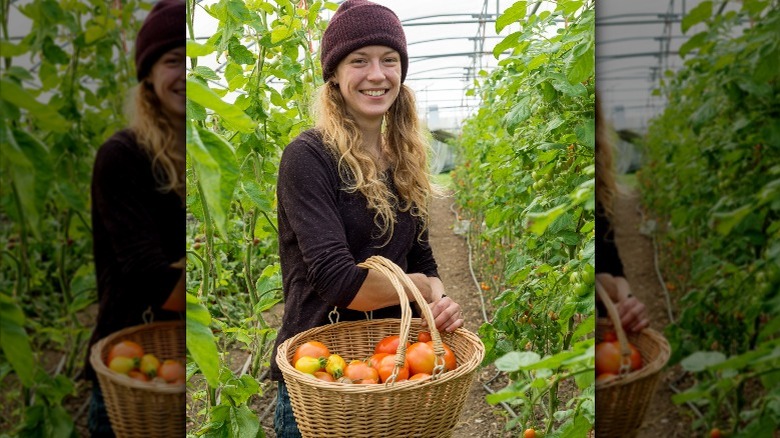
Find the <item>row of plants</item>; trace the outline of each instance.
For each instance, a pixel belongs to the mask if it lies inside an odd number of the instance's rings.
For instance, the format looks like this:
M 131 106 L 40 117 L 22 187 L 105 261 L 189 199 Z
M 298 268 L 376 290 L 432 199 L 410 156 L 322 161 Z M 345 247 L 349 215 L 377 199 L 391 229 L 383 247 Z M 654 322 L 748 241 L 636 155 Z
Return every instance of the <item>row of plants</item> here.
M 187 331 L 189 394 L 187 416 L 195 435 L 216 436 L 265 436 L 258 416 L 250 407 L 264 392 L 264 384 L 278 327 L 269 322 L 269 311 L 282 300 L 275 209 L 276 178 L 282 149 L 311 123 L 308 104 L 321 74 L 315 48 L 326 23 L 319 17 L 325 9 L 336 11 L 336 3 L 317 1 L 220 1 L 205 6 L 193 0 L 188 0 L 188 32 L 187 53 L 192 67 L 187 79 L 187 142 L 188 284 Z M 196 28 L 209 27 L 207 21 L 216 22 L 216 30 L 205 40 L 197 39 Z M 234 357 L 248 358 L 246 364 L 235 363 Z M 196 11 L 204 17 L 201 24 L 196 19 Z
M 68 398 L 87 390 L 84 382 L 78 379 L 86 356 L 86 347 L 94 322 L 87 309 L 97 298 L 93 260 L 89 197 L 92 166 L 97 148 L 126 122 L 122 104 L 136 77 L 129 50 L 141 21 L 135 12 L 152 8 L 149 2 L 130 0 L 120 3 L 71 0 L 67 6 L 52 0 L 38 0 L 29 2 L 1 2 L 0 47 L 2 52 L 0 150 L 0 335 L 1 429 L 22 436 L 70 436 L 76 432 L 72 411 L 65 408 Z M 22 36 L 11 33 L 29 21 L 29 32 Z
M 584 436 L 593 428 L 595 414 L 593 361 L 594 301 L 594 97 L 595 89 L 594 38 L 594 1 L 559 1 L 553 10 L 527 15 L 528 2 L 518 1 L 501 14 L 495 23 L 498 32 L 510 24 L 519 27 L 496 46 L 494 53 L 500 64 L 490 75 L 483 71 L 471 93 L 478 93 L 484 105 L 465 122 L 458 146 L 460 163 L 452 173 L 460 219 L 469 223 L 469 236 L 482 289 L 496 308 L 491 318 L 478 331 L 486 347 L 485 361 L 509 376 L 508 386 L 486 398 L 491 403 L 504 402 L 520 412 L 507 426 L 542 430 L 545 436 Z M 510 56 L 500 57 L 503 51 L 511 51 Z
M 669 73 L 658 92 L 669 102 L 663 113 L 651 121 L 645 144 L 647 159 L 638 177 L 644 204 L 657 225 L 656 236 L 660 250 L 660 267 L 675 305 L 675 320 L 666 331 L 673 353 L 670 364 L 679 363 L 692 376 L 694 384 L 673 399 L 678 403 L 692 402 L 702 413 L 692 424 L 696 430 L 722 429 L 737 437 L 771 437 L 780 425 L 780 318 L 780 229 L 780 98 L 780 33 L 780 12 L 777 1 L 743 1 L 737 10 L 722 14 L 718 2 L 704 1 L 690 11 L 681 23 L 683 31 L 692 34 L 679 50 L 685 60 L 683 68 L 675 74 Z

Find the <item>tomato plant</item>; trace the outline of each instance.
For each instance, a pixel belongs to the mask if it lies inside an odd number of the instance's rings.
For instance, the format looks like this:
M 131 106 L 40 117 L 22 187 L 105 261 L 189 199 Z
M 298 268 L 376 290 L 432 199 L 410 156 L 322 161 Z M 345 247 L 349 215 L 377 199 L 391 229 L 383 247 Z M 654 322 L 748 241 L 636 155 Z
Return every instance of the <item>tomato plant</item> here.
M 776 381 L 769 378 L 780 366 L 773 354 L 780 325 L 770 315 L 778 315 L 780 283 L 780 134 L 776 109 L 780 103 L 777 34 L 780 18 L 777 1 L 744 2 L 734 11 L 719 13 L 714 2 L 703 1 L 681 22 L 683 30 L 701 29 L 679 48 L 685 64 L 675 75 L 669 71 L 657 92 L 669 101 L 663 112 L 650 122 L 644 146 L 647 160 L 638 175 L 643 201 L 655 226 L 659 263 L 675 312 L 666 333 L 672 348 L 671 364 L 680 363 L 698 382 L 673 399 L 697 405 L 703 414 L 692 424 L 701 435 L 715 424 L 728 425 L 733 436 L 759 436 L 759 431 L 776 430 L 780 422 L 773 400 L 777 399 Z
M 537 409 L 543 412 L 546 436 L 554 432 L 571 436 L 585 436 L 594 423 L 593 340 L 586 337 L 594 329 L 594 122 L 595 64 L 594 49 L 594 3 L 589 1 L 559 1 L 553 10 L 526 16 L 526 2 L 516 2 L 497 19 L 497 28 L 516 22 L 520 27 L 497 45 L 494 54 L 510 51 L 491 74 L 483 72 L 472 93 L 480 95 L 483 105 L 465 124 L 458 146 L 461 162 L 453 172 L 460 222 L 468 225 L 467 238 L 473 250 L 480 291 L 496 306 L 491 319 L 478 330 L 486 348 L 485 363 L 493 363 L 511 379 L 507 388 L 487 397 L 490 403 L 504 402 L 521 410 L 506 426 L 511 428 L 537 421 Z M 576 388 L 570 400 L 559 400 L 558 387 L 566 379 Z

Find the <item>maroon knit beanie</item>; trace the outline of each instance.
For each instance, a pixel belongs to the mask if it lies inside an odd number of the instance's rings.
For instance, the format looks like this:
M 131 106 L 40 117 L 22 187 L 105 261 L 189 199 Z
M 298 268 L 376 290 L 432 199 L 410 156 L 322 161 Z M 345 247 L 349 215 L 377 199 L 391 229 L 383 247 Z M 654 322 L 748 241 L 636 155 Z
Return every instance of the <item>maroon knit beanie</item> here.
M 408 60 L 406 40 L 403 28 L 400 21 L 395 13 L 386 7 L 364 0 L 346 0 L 338 9 L 331 19 L 323 35 L 321 43 L 321 61 L 323 72 L 323 78 L 326 82 L 335 72 L 339 62 L 352 52 L 360 48 L 372 45 L 380 45 L 389 47 L 397 51 L 401 58 L 401 83 L 405 80 L 408 67 Z
M 159 0 L 144 21 L 136 39 L 135 51 L 135 58 L 137 77 L 139 82 L 149 74 L 154 63 L 166 52 L 176 47 L 185 45 L 186 15 L 185 2 L 181 0 Z

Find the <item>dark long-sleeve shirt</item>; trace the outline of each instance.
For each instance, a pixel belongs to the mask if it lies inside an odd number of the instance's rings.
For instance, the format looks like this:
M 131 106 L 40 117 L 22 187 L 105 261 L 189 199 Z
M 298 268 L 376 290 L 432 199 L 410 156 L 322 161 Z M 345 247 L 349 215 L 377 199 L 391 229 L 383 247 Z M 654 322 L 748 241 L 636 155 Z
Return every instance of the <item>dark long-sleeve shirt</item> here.
M 142 324 L 144 311 L 151 305 L 155 321 L 176 319 L 182 317 L 178 313 L 162 310 L 161 306 L 168 298 L 181 275 L 181 269 L 171 268 L 171 264 L 180 260 L 185 254 L 186 234 L 185 209 L 178 195 L 174 192 L 162 193 L 158 190 L 152 171 L 151 158 L 138 145 L 131 131 L 123 130 L 114 135 L 104 143 L 98 151 L 94 166 L 92 185 L 92 218 L 94 259 L 97 278 L 99 307 L 96 326 L 89 343 L 90 347 L 101 338 L 126 327 Z M 88 359 L 85 368 L 86 377 L 95 378 Z
M 271 362 L 271 377 L 276 380 L 282 379 L 282 375 L 275 361 L 276 351 L 282 342 L 300 332 L 329 323 L 327 314 L 337 306 L 341 321 L 365 319 L 365 313 L 346 309 L 356 295 L 367 275 L 367 270 L 355 266 L 372 255 L 381 255 L 391 260 L 408 273 L 422 273 L 428 276 L 438 276 L 437 267 L 428 242 L 428 233 L 424 232 L 419 240 L 420 222 L 408 212 L 396 212 L 396 222 L 392 238 L 383 246 L 387 236 L 377 236 L 378 229 L 374 222 L 374 212 L 368 209 L 366 199 L 360 192 L 348 193 L 338 171 L 336 158 L 323 143 L 317 131 L 310 130 L 301 134 L 286 147 L 281 160 L 277 188 L 280 262 L 282 271 L 285 310 L 281 328 L 278 334 Z M 392 306 L 372 312 L 374 318 L 400 318 L 400 306 Z

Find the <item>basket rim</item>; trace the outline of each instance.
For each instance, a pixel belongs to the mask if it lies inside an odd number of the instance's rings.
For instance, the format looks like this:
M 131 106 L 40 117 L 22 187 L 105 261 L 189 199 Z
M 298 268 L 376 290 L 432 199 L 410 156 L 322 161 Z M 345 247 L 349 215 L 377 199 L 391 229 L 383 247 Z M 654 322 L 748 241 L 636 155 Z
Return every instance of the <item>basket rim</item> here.
M 596 382 L 596 386 L 600 389 L 605 389 L 617 386 L 625 385 L 643 379 L 652 377 L 660 372 L 668 362 L 671 355 L 671 351 L 670 346 L 666 338 L 659 332 L 648 327 L 637 333 L 634 333 L 635 336 L 644 336 L 658 345 L 659 352 L 652 360 L 647 363 L 640 369 L 629 373 L 623 376 L 610 378 L 601 382 Z M 597 327 L 615 327 L 610 319 L 606 318 L 598 318 L 597 323 Z
M 134 389 L 163 394 L 178 394 L 186 392 L 186 385 L 156 385 L 149 382 L 143 382 L 133 379 L 128 376 L 117 373 L 109 369 L 102 359 L 102 352 L 105 347 L 110 344 L 119 337 L 154 328 L 160 328 L 180 326 L 184 326 L 185 322 L 181 320 L 165 321 L 155 322 L 128 327 L 115 332 L 108 335 L 98 341 L 92 346 L 89 359 L 92 366 L 98 377 L 107 379 L 111 382 L 116 384 Z
M 395 382 L 389 384 L 352 384 L 337 382 L 326 382 L 309 376 L 293 367 L 287 358 L 287 353 L 291 345 L 304 338 L 309 338 L 326 331 L 337 330 L 347 327 L 371 324 L 375 325 L 391 323 L 400 325 L 402 319 L 396 318 L 381 318 L 379 319 L 352 321 L 344 321 L 311 328 L 292 336 L 284 341 L 279 345 L 275 360 L 285 380 L 292 379 L 309 386 L 322 390 L 328 390 L 340 393 L 388 393 L 405 391 L 424 386 L 430 386 L 445 383 L 473 372 L 479 367 L 484 357 L 484 344 L 475 334 L 461 327 L 447 334 L 448 337 L 457 336 L 464 338 L 475 347 L 477 359 L 472 358 L 465 360 L 454 370 L 449 371 L 434 380 L 430 378 L 422 380 Z M 412 318 L 412 323 L 419 322 L 421 318 Z

